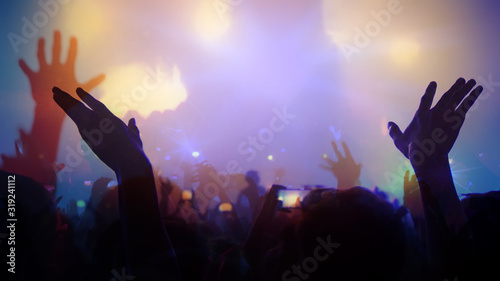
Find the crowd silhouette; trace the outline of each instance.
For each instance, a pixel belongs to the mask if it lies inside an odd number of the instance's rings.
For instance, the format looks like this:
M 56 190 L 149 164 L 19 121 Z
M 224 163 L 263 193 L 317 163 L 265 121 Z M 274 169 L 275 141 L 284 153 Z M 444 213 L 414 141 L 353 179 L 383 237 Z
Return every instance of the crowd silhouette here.
M 500 261 L 500 193 L 470 194 L 460 201 L 455 188 L 448 158 L 469 110 L 484 89 L 473 80 L 458 79 L 432 106 L 437 90 L 435 81 L 428 85 L 412 120 L 403 132 L 395 122 L 388 122 L 389 134 L 398 150 L 409 159 L 414 171 L 407 171 L 404 177 L 402 205 L 377 188 L 373 190 L 358 186 L 362 166 L 353 157 L 346 142 L 341 143 L 344 153 L 340 152 L 337 141 L 331 143 L 337 162 L 326 157 L 321 167 L 331 172 L 338 182 L 336 187 L 317 186 L 303 188 L 307 195 L 301 199 L 284 186 L 285 169 L 275 169 L 275 184 L 268 190 L 260 184 L 259 172 L 251 170 L 244 175 L 222 175 L 208 161 L 195 165 L 183 164 L 184 186 L 180 186 L 155 171 L 143 148 L 140 132 L 134 118 L 124 122 L 88 92 L 105 79 L 100 75 L 86 83 L 77 82 L 74 73 L 77 51 L 76 38 L 71 38 L 67 62 L 61 62 L 61 34 L 55 31 L 51 65 L 46 62 L 44 40 L 40 39 L 38 46 L 39 71 L 35 72 L 20 59 L 20 67 L 28 77 L 35 102 L 35 121 L 31 132 L 20 131 L 20 140 L 16 142 L 16 155 L 2 155 L 1 177 L 16 176 L 16 274 L 5 277 L 15 280 L 315 280 L 484 280 L 497 279 L 496 267 Z M 56 161 L 62 123 L 66 115 L 74 122 L 83 140 L 98 158 L 116 174 L 117 184 L 110 178 L 95 178 L 83 214 L 78 214 L 75 199 L 63 207 L 59 205 L 57 172 L 65 167 Z M 1 189 L 2 229 L 7 229 L 8 190 Z M 286 194 L 292 194 L 292 207 L 285 207 Z M 244 182 L 244 188 L 237 188 L 238 182 Z M 2 264 L 6 273 L 8 260 Z

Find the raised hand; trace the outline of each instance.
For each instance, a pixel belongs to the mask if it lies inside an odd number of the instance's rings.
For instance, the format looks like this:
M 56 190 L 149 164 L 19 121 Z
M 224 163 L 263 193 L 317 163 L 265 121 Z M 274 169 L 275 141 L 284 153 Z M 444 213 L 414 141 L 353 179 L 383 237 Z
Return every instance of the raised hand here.
M 76 89 L 77 94 L 88 107 L 65 92 L 55 86 L 53 89 L 54 96 L 53 97 L 56 102 L 76 124 L 83 139 L 101 160 L 112 169 L 117 172 L 120 166 L 137 160 L 136 157 L 145 158 L 138 129 L 134 118 L 130 119 L 127 125 L 107 109 L 108 108 L 81 88 Z
M 420 164 L 428 157 L 447 157 L 457 138 L 464 121 L 467 112 L 481 93 L 483 89 L 480 85 L 473 90 L 476 83 L 473 79 L 466 82 L 464 78 L 459 78 L 450 89 L 446 92 L 431 110 L 431 107 L 437 86 L 436 82 L 431 82 L 421 100 L 420 105 L 410 123 L 403 134 L 398 126 L 393 122 L 389 122 L 389 133 L 397 148 L 408 158 L 412 161 L 412 164 Z M 412 148 L 410 151 L 410 144 Z
M 279 200 L 277 195 L 279 190 L 286 188 L 278 185 L 273 185 L 266 195 L 265 200 L 262 207 L 257 215 L 250 232 L 248 237 L 243 246 L 244 253 L 249 263 L 255 265 L 259 263 L 259 260 L 268 249 L 262 247 L 261 241 L 267 227 L 272 221 L 276 213 Z M 257 207 L 254 212 L 258 211 Z
M 257 218 L 256 224 L 266 225 L 271 222 L 276 212 L 278 203 L 279 203 L 278 195 L 278 191 L 284 189 L 285 189 L 285 187 L 278 185 L 273 185 L 266 195 L 265 198 L 262 208 L 258 217 Z
M 448 160 L 448 155 L 456 140 L 465 119 L 465 115 L 483 90 L 481 86 L 474 88 L 476 83 L 473 79 L 466 82 L 463 78 L 459 78 L 450 89 L 446 92 L 432 109 L 431 108 L 437 85 L 434 81 L 430 83 L 421 99 L 420 104 L 411 122 L 403 134 L 395 122 L 389 122 L 389 133 L 396 146 L 410 161 L 415 171 L 419 184 L 422 196 L 422 202 L 425 210 L 432 206 L 436 208 L 436 203 L 451 229 L 458 230 L 465 222 L 465 215 L 459 201 L 454 185 Z
M 338 182 L 337 187 L 339 189 L 346 189 L 355 186 L 359 178 L 361 171 L 361 164 L 357 164 L 354 160 L 346 143 L 342 141 L 342 145 L 345 153 L 345 158 L 341 153 L 338 148 L 336 143 L 333 141 L 331 145 L 334 151 L 336 158 L 339 160 L 336 162 L 328 158 L 324 158 L 328 165 L 320 165 L 320 167 L 332 172 Z
M 216 168 L 207 161 L 202 161 L 204 162 L 194 165 L 197 167 L 194 172 L 192 179 L 193 182 L 199 182 L 199 186 L 195 189 L 194 194 L 194 198 L 196 202 L 198 210 L 203 214 L 206 214 L 211 200 L 219 195 L 220 203 L 232 203 L 224 188 L 227 186 L 228 182 L 226 177 L 226 182 L 223 181 L 217 171 Z
M 139 131 L 133 118 L 126 124 L 110 112 L 107 107 L 80 88 L 75 91 L 84 104 L 58 88 L 53 87 L 53 97 L 56 102 L 76 124 L 81 135 L 84 140 L 98 157 L 109 167 L 114 170 L 119 181 L 118 189 L 120 204 L 120 218 L 127 259 L 126 263 L 133 275 L 141 275 L 140 279 L 152 279 L 144 277 L 157 270 L 163 274 L 158 278 L 168 280 L 180 280 L 175 255 L 163 225 L 160 214 L 153 171 L 148 159 L 143 151 Z
M 71 91 L 79 86 L 89 91 L 95 87 L 103 81 L 105 77 L 103 74 L 97 76 L 84 83 L 79 83 L 76 78 L 75 73 L 75 66 L 77 51 L 77 40 L 73 36 L 70 40 L 69 50 L 66 62 L 61 62 L 61 35 L 59 31 L 54 31 L 54 42 L 52 52 L 52 60 L 51 64 L 47 63 L 45 55 L 45 40 L 42 38 L 39 39 L 38 44 L 37 56 L 39 64 L 39 71 L 35 71 L 27 66 L 24 60 L 19 60 L 19 64 L 22 70 L 27 76 L 30 82 L 32 92 L 32 96 L 35 101 L 37 106 L 44 106 L 50 108 L 56 108 L 51 97 L 51 89 L 56 85 L 66 91 Z
M 55 164 L 59 145 L 59 137 L 65 115 L 52 100 L 51 88 L 58 85 L 64 89 L 72 91 L 78 87 L 82 86 L 89 90 L 93 88 L 103 81 L 105 75 L 100 75 L 92 79 L 85 83 L 79 83 L 75 76 L 75 63 L 77 51 L 77 42 L 75 38 L 71 38 L 68 55 L 66 62 L 61 62 L 61 35 L 57 30 L 54 34 L 54 43 L 52 53 L 52 63 L 48 63 L 45 56 L 45 42 L 43 38 L 39 39 L 37 54 L 39 66 L 39 70 L 36 71 L 28 66 L 24 60 L 19 60 L 19 64 L 22 70 L 28 77 L 30 84 L 33 98 L 35 102 L 35 109 L 34 120 L 31 132 L 20 136 L 24 144 L 24 152 L 22 157 L 10 158 L 4 162 L 3 168 L 12 171 L 19 171 L 16 166 L 22 167 L 21 173 L 43 183 L 52 183 L 54 179 L 48 179 L 42 174 L 49 174 L 54 172 L 51 167 Z

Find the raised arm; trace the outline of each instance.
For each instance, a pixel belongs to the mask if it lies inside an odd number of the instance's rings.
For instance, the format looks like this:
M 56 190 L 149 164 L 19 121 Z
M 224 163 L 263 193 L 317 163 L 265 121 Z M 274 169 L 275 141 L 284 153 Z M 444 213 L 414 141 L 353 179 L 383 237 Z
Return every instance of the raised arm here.
M 119 196 L 122 230 L 125 243 L 126 257 L 129 273 L 134 276 L 140 276 L 144 279 L 161 278 L 171 278 L 168 280 L 179 280 L 175 255 L 161 220 L 158 204 L 152 167 L 142 148 L 142 142 L 134 118 L 130 119 L 127 125 L 107 109 L 107 107 L 79 87 L 76 92 L 80 98 L 88 107 L 58 88 L 53 88 L 54 100 L 75 123 L 83 139 L 100 159 L 115 172 L 119 182 Z
M 449 227 L 456 229 L 465 224 L 465 216 L 455 189 L 449 164 L 448 155 L 456 140 L 464 122 L 466 113 L 483 90 L 481 86 L 474 88 L 476 83 L 473 79 L 466 82 L 463 78 L 459 78 L 454 84 L 441 98 L 435 106 L 431 108 L 437 86 L 436 82 L 431 82 L 421 100 L 420 105 L 415 114 L 413 119 L 403 133 L 394 122 L 389 122 L 389 133 L 396 146 L 411 162 L 417 176 L 420 188 L 429 187 L 430 195 L 437 199 L 440 210 L 445 217 Z M 425 201 L 426 197 L 422 195 L 422 201 L 425 209 L 430 203 Z
M 65 116 L 63 112 L 57 108 L 52 99 L 52 86 L 57 85 L 65 91 L 72 91 L 78 87 L 82 87 L 90 91 L 104 80 L 105 76 L 101 74 L 84 83 L 78 82 L 76 78 L 75 67 L 77 52 L 77 40 L 73 36 L 70 40 L 67 58 L 64 63 L 61 59 L 61 35 L 59 31 L 55 31 L 52 50 L 52 61 L 48 62 L 45 55 L 45 38 L 40 38 L 38 42 L 37 57 L 39 67 L 38 71 L 31 69 L 23 59 L 19 60 L 19 64 L 22 70 L 27 77 L 30 84 L 32 97 L 35 102 L 35 115 L 30 137 L 36 139 L 37 153 L 36 157 L 42 154 L 44 159 L 51 165 L 56 161 L 60 132 Z
M 359 179 L 361 172 L 361 164 L 357 164 L 354 160 L 348 147 L 346 143 L 342 141 L 342 145 L 345 155 L 345 156 L 342 155 L 337 146 L 336 142 L 332 141 L 331 145 L 334 151 L 336 157 L 338 161 L 334 161 L 328 158 L 324 158 L 328 165 L 321 164 L 320 167 L 327 170 L 331 172 L 337 180 L 337 189 L 347 189 L 355 186 Z

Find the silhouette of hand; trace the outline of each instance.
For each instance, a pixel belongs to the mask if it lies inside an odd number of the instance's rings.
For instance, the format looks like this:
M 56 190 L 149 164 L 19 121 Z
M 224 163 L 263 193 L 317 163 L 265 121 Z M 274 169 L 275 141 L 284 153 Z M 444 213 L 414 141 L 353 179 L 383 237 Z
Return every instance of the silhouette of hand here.
M 263 227 L 269 224 L 275 216 L 277 208 L 279 202 L 278 195 L 279 190 L 285 189 L 285 187 L 278 185 L 273 185 L 266 195 L 265 200 L 258 216 L 256 219 L 256 226 Z
M 345 142 L 341 142 L 345 153 L 345 158 L 341 153 L 338 148 L 336 143 L 333 141 L 331 145 L 334 151 L 336 158 L 339 160 L 336 162 L 326 157 L 325 160 L 329 165 L 324 165 L 320 164 L 320 167 L 332 172 L 338 182 L 337 187 L 339 189 L 343 189 L 350 188 L 356 185 L 357 180 L 358 181 L 361 171 L 361 164 L 356 164 L 352 156 L 348 147 Z
M 65 63 L 61 62 L 61 35 L 59 31 L 54 31 L 54 43 L 52 51 L 52 60 L 51 65 L 47 63 L 45 55 L 45 40 L 41 37 L 38 42 L 38 47 L 37 54 L 39 65 L 39 71 L 37 72 L 28 67 L 24 60 L 19 60 L 19 64 L 22 70 L 27 76 L 30 82 L 32 92 L 32 96 L 37 106 L 44 106 L 47 110 L 55 107 L 50 94 L 51 89 L 56 85 L 66 91 L 71 91 L 79 87 L 85 88 L 89 91 L 95 87 L 103 81 L 105 77 L 103 74 L 97 76 L 84 83 L 80 83 L 76 80 L 75 73 L 75 64 L 77 52 L 77 40 L 73 36 L 70 40 L 68 55 Z
M 53 91 L 54 95 L 53 97 L 56 102 L 76 124 L 81 135 L 84 140 L 98 157 L 108 166 L 116 172 L 121 165 L 138 161 L 137 157 L 145 157 L 142 147 L 142 142 L 134 118 L 130 119 L 127 125 L 112 113 L 108 109 L 105 105 L 80 88 L 75 91 L 81 99 L 89 108 L 79 101 L 72 97 L 67 93 L 54 86 Z
M 427 156 L 441 157 L 443 156 L 447 157 L 457 138 L 464 121 L 467 112 L 481 93 L 483 89 L 480 85 L 473 90 L 476 82 L 472 79 L 467 82 L 463 78 L 459 78 L 450 89 L 446 92 L 432 109 L 431 108 L 437 85 L 434 81 L 430 83 L 421 99 L 420 105 L 415 114 L 413 119 L 403 133 L 398 126 L 393 122 L 389 122 L 389 133 L 397 148 L 414 164 L 418 164 Z

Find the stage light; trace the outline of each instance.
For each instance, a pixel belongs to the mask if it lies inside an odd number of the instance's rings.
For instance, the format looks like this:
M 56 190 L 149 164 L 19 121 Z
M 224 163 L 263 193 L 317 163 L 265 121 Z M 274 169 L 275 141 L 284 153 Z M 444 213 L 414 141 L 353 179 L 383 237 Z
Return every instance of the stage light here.
M 206 40 L 214 40 L 219 38 L 225 34 L 229 30 L 230 24 L 230 18 L 229 13 L 220 10 L 220 6 L 214 5 L 217 1 L 203 1 L 195 11 L 193 18 L 193 24 L 195 29 L 202 38 Z
M 274 158 L 273 155 L 268 155 L 267 159 L 270 161 L 273 161 Z
M 198 158 L 200 154 L 198 151 L 194 151 L 193 150 L 192 155 L 194 158 Z

